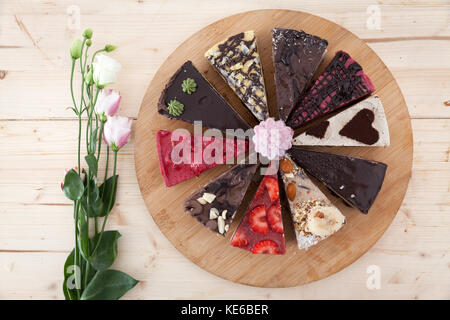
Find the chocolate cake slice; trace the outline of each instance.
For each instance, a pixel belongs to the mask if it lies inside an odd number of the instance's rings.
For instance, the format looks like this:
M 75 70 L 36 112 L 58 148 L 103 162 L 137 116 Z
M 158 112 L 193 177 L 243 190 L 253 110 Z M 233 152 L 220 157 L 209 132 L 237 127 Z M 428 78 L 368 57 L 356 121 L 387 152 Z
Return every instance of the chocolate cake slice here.
M 390 142 L 389 131 L 384 110 L 379 97 L 374 95 L 356 104 L 325 121 L 321 122 L 305 131 L 293 140 L 293 145 L 335 146 L 389 146 Z
M 187 61 L 178 69 L 168 82 L 160 97 L 158 105 L 158 112 L 163 115 L 170 118 L 182 120 L 191 123 L 197 120 L 201 120 L 204 127 L 215 128 L 224 131 L 227 129 L 241 129 L 246 130 L 251 128 L 203 76 L 194 66 L 191 61 Z M 169 110 L 172 105 L 178 102 L 182 105 L 181 110 Z
M 328 42 L 316 36 L 300 31 L 288 29 L 273 28 L 272 35 L 274 70 L 274 76 L 277 95 L 278 112 L 281 120 L 286 121 L 294 107 L 299 104 L 304 90 L 308 87 L 327 51 Z
M 246 106 L 258 120 L 263 121 L 269 116 L 263 73 L 262 67 L 257 49 L 256 39 L 254 31 L 247 31 L 232 36 L 227 39 L 216 44 L 205 53 L 205 56 L 221 75 Z
M 259 165 L 239 164 L 224 173 L 201 189 L 196 192 L 187 199 L 184 204 L 184 210 L 195 218 L 207 228 L 217 233 L 225 236 L 231 224 L 239 206 L 241 203 L 258 166 Z
M 364 213 L 368 212 L 381 188 L 385 175 L 387 167 L 384 163 L 357 158 L 304 149 L 298 147 L 294 147 L 288 152 L 296 163 L 310 174 L 322 182 L 333 192 L 340 197 L 347 203 Z
M 335 110 L 346 106 L 371 94 L 375 89 L 370 79 L 364 72 L 362 68 L 356 61 L 352 59 L 348 53 L 342 51 L 338 51 L 333 59 L 316 81 L 312 87 L 304 97 L 299 105 L 293 112 L 287 123 L 290 126 L 295 129 L 313 120 L 323 116 Z

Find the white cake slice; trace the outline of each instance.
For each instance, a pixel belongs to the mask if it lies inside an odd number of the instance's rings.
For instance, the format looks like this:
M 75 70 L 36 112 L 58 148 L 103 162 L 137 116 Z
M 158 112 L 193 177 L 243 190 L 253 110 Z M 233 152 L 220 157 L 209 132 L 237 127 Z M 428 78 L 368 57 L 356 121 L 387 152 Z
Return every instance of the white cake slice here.
M 390 142 L 389 131 L 384 110 L 379 97 L 374 95 L 358 103 L 330 118 L 315 125 L 293 139 L 293 145 L 335 146 L 389 146 Z
M 281 175 L 284 185 L 287 200 L 289 204 L 298 246 L 299 250 L 305 250 L 337 232 L 345 223 L 345 218 L 337 207 L 332 204 L 331 202 L 306 174 L 303 170 L 295 164 L 289 156 L 285 156 L 280 162 L 280 169 Z

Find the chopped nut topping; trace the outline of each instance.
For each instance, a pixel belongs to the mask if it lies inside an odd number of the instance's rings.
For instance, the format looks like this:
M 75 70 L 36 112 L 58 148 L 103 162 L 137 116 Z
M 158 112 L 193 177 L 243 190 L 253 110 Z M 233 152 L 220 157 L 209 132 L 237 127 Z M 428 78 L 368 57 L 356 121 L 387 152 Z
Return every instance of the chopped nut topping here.
M 203 197 L 203 198 L 206 202 L 211 203 L 215 200 L 216 196 L 214 194 L 210 193 L 204 193 L 202 197 Z
M 209 218 L 212 219 L 217 219 L 219 215 L 218 209 L 214 208 L 212 208 L 211 207 L 210 212 Z

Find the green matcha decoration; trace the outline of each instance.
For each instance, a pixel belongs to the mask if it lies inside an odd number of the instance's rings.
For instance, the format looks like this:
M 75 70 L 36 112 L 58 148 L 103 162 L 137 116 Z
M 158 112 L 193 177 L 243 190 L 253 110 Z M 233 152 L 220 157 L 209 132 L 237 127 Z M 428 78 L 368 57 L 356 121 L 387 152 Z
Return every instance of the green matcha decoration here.
M 190 78 L 188 78 L 184 80 L 182 84 L 182 88 L 183 92 L 188 93 L 186 94 L 191 94 L 195 92 L 197 87 L 197 85 L 194 79 Z
M 184 105 L 180 102 L 174 99 L 169 102 L 168 107 L 169 114 L 173 115 L 174 116 L 179 116 L 183 113 L 184 109 Z

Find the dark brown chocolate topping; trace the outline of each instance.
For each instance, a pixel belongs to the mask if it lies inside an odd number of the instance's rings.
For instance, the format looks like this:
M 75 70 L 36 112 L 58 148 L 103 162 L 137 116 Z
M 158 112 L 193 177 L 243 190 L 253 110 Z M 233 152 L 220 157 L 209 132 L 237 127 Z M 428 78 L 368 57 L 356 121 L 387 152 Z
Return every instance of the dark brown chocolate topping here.
M 278 111 L 281 120 L 286 121 L 293 108 L 298 105 L 301 99 L 303 91 L 308 87 L 324 56 L 328 43 L 327 41 L 316 36 L 308 34 L 302 31 L 275 28 L 272 31 L 274 69 L 274 74 L 277 96 Z
M 209 217 L 211 208 L 217 208 L 220 215 L 225 210 L 227 210 L 225 224 L 228 225 L 232 223 L 235 214 L 244 197 L 258 166 L 259 165 L 237 165 L 232 168 L 189 197 L 184 204 L 184 210 L 188 212 L 206 227 L 213 231 L 218 232 L 217 219 L 210 219 Z M 207 203 L 203 205 L 196 201 L 205 193 L 213 193 L 216 197 L 211 204 Z
M 379 133 L 376 129 L 371 126 L 375 118 L 374 112 L 369 109 L 361 109 L 339 132 L 339 134 L 346 137 L 368 145 L 372 145 L 376 143 L 379 139 Z
M 313 136 L 319 139 L 325 138 L 324 137 L 326 132 L 330 124 L 331 123 L 327 120 L 325 121 L 323 121 L 316 125 L 305 131 L 305 134 L 308 135 Z
M 252 105 L 247 107 L 254 113 L 262 114 L 257 119 L 262 120 L 268 112 L 268 108 L 265 94 L 260 96 L 254 93 L 254 86 L 260 86 L 261 91 L 265 91 L 264 85 L 261 78 L 263 74 L 260 63 L 251 63 L 248 68 L 233 68 L 238 64 L 247 65 L 249 61 L 253 62 L 257 53 L 256 39 L 252 38 L 251 40 L 245 41 L 245 33 L 242 32 L 230 37 L 222 43 L 218 45 L 218 50 L 220 51 L 220 55 L 209 57 L 210 62 L 219 72 L 225 79 L 244 103 L 253 100 Z M 252 85 L 236 84 L 230 83 L 228 78 L 232 72 L 234 74 L 231 78 L 236 78 L 242 75 L 242 79 L 247 79 L 251 81 Z M 248 50 L 247 52 L 242 52 L 242 43 Z M 256 110 L 254 106 L 259 106 L 260 111 Z
M 167 84 L 161 95 L 158 105 L 158 112 L 161 114 L 170 118 L 182 120 L 191 123 L 197 120 L 201 120 L 204 127 L 215 128 L 224 131 L 227 129 L 241 129 L 246 130 L 250 127 L 239 115 L 212 86 L 195 67 L 191 61 L 187 61 L 172 77 Z M 169 114 L 167 104 L 173 99 L 180 101 L 184 106 L 184 112 L 178 117 Z M 191 94 L 188 94 L 182 91 L 182 82 L 187 78 L 192 78 L 197 84 L 196 91 Z
M 346 156 L 339 155 L 293 147 L 289 152 L 295 162 L 313 176 L 322 182 L 332 191 L 348 203 L 359 210 L 364 213 L 368 212 L 381 188 L 386 173 L 387 165 L 383 163 L 379 162 Z
M 340 50 L 316 81 L 310 90 L 303 99 L 288 121 L 288 125 L 295 129 L 300 127 L 308 122 L 365 97 L 375 90 L 373 85 L 359 64 L 351 58 L 349 54 Z

